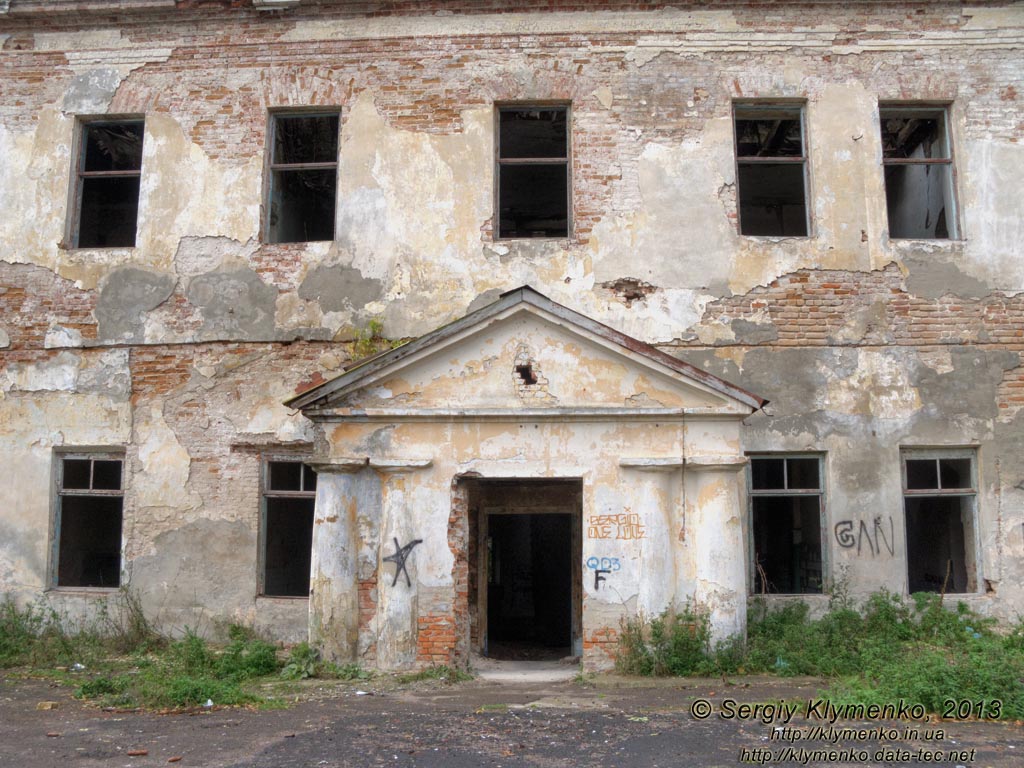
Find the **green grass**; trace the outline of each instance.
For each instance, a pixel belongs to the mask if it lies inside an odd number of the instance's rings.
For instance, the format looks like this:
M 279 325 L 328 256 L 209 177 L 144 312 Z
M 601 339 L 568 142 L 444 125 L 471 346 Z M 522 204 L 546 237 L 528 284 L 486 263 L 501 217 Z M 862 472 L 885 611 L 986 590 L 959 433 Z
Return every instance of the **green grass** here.
M 130 708 L 178 708 L 204 705 L 208 700 L 219 706 L 255 702 L 260 698 L 249 691 L 248 682 L 277 673 L 281 666 L 275 646 L 261 640 L 242 627 L 230 627 L 228 645 L 216 648 L 190 630 L 181 639 L 170 641 L 159 634 L 146 622 L 137 598 L 124 590 L 106 611 L 87 623 L 74 623 L 42 604 L 19 607 L 7 597 L 0 604 L 0 668 L 18 667 L 75 686 L 77 696 L 107 706 Z
M 755 673 L 822 676 L 831 680 L 828 695 L 838 702 L 887 703 L 902 699 L 940 713 L 947 699 L 1001 700 L 1003 718 L 1024 718 L 1024 621 L 1007 633 L 996 632 L 993 621 L 974 614 L 962 602 L 953 610 L 945 607 L 937 594 L 917 594 L 909 601 L 884 591 L 870 596 L 859 609 L 841 592 L 834 597 L 827 612 L 820 619 L 810 619 L 807 604 L 796 602 L 771 610 L 762 602 L 755 603 L 749 615 L 747 642 L 732 641 L 711 646 L 707 613 L 691 606 L 676 615 L 664 614 L 651 621 L 629 620 L 623 622 L 616 668 L 626 674 L 653 675 L 721 675 Z

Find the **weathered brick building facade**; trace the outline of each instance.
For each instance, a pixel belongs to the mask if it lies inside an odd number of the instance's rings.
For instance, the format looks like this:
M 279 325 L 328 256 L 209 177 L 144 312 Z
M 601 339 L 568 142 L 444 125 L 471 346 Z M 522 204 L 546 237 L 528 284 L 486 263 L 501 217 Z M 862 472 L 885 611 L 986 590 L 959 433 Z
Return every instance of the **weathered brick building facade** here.
M 311 637 L 331 655 L 386 667 L 452 662 L 526 643 L 582 654 L 593 667 L 609 663 L 621 617 L 699 601 L 720 636 L 744 630 L 748 594 L 825 603 L 829 584 L 842 578 L 854 593 L 944 591 L 997 618 L 1024 611 L 1024 234 L 1022 230 L 1024 6 L 1009 2 L 356 2 L 352 0 L 0 0 L 0 456 L 0 591 L 25 601 L 41 598 L 71 616 L 87 615 L 127 586 L 163 628 L 211 631 L 238 621 L 287 642 Z M 350 362 L 410 342 L 350 370 Z

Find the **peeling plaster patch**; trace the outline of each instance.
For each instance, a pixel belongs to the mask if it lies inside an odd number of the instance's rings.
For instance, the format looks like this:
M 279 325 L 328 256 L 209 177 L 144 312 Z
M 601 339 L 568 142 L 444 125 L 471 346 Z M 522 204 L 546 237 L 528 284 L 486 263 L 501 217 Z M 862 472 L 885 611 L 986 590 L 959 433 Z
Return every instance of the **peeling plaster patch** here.
M 921 255 L 905 255 L 903 261 L 908 271 L 906 282 L 908 292 L 921 297 L 933 299 L 949 294 L 957 295 L 963 298 L 981 298 L 991 293 L 992 289 L 983 282 L 965 273 L 956 265 L 950 261 L 935 254 Z
M 911 380 L 905 361 L 906 353 L 901 350 L 889 350 L 879 353 L 858 350 L 854 351 L 856 368 L 851 374 L 838 378 L 828 378 L 825 401 L 829 412 L 888 420 L 907 420 L 921 407 L 921 398 Z
M 600 104 L 606 109 L 610 109 L 612 106 L 614 97 L 610 88 L 606 86 L 600 86 L 594 93 L 595 96 Z
M 122 267 L 111 272 L 101 289 L 95 312 L 98 323 L 98 334 L 101 339 L 137 342 L 144 340 L 144 314 L 156 308 L 170 297 L 176 283 L 175 278 L 171 275 L 157 273 L 133 267 Z
M 939 374 L 951 373 L 955 369 L 953 363 L 950 349 L 948 347 L 935 350 L 925 350 L 919 351 L 918 356 L 922 364 Z
M 271 339 L 275 337 L 275 308 L 277 296 L 277 288 L 263 283 L 256 271 L 243 267 L 231 271 L 206 273 L 195 278 L 189 283 L 187 295 L 189 301 L 203 311 L 203 336 L 207 338 L 240 337 L 248 339 Z
M 189 455 L 163 417 L 160 404 L 153 404 L 146 408 L 138 409 L 136 417 L 135 438 L 139 446 L 138 457 L 142 469 L 133 475 L 132 486 L 137 508 L 166 506 L 172 498 L 177 511 L 195 509 L 200 506 L 201 500 L 195 493 L 188 490 L 189 471 L 191 461 Z
M 1008 194 L 1007 190 L 1017 189 L 1024 170 L 1024 145 L 982 139 L 967 141 L 962 157 L 966 167 L 957 175 L 964 180 L 964 192 L 962 202 L 966 253 L 969 258 L 966 264 L 973 275 L 993 286 L 1010 291 L 1024 291 L 1024 261 L 1021 257 L 1021 243 L 1024 239 L 1024 200 L 1020 194 Z
M 80 369 L 78 381 L 78 391 L 85 393 L 91 392 L 118 400 L 125 401 L 129 398 L 131 386 L 130 387 L 129 353 L 127 349 L 113 349 L 91 354 Z
M 80 331 L 76 329 L 70 329 L 59 325 L 55 325 L 48 329 L 44 338 L 44 349 L 50 349 L 57 348 L 78 347 L 82 347 L 82 336 Z
M 624 399 L 624 405 L 627 407 L 667 407 L 663 402 L 653 398 L 646 392 L 641 392 Z
M 10 346 L 10 340 L 9 335 L 6 330 L 2 327 L 0 327 L 0 348 L 6 348 Z
M 360 270 L 350 266 L 339 265 L 337 266 L 318 266 L 309 273 L 299 287 L 298 294 L 303 299 L 317 301 L 324 310 L 330 312 L 348 309 L 360 310 L 370 303 L 382 299 L 384 294 L 384 287 L 381 280 L 365 277 Z
M 892 339 L 891 329 L 887 318 L 885 301 L 877 299 L 869 305 L 857 308 L 848 314 L 842 327 L 829 337 L 829 342 L 834 344 L 853 343 L 882 344 L 891 343 Z
M 737 319 L 731 322 L 731 326 L 736 342 L 743 344 L 760 344 L 778 340 L 778 329 L 771 323 L 757 323 L 744 319 Z
M 682 286 L 703 287 L 727 283 L 732 269 L 737 236 L 731 223 L 722 213 L 722 205 L 717 196 L 720 187 L 735 180 L 731 119 L 708 120 L 702 140 L 689 139 L 676 146 L 649 144 L 644 147 L 639 159 L 638 177 L 641 200 L 634 212 L 604 218 L 595 226 L 592 239 L 594 280 L 599 283 L 617 280 L 625 274 L 654 286 Z M 644 253 L 643 265 L 646 269 L 637 274 L 636 253 Z M 679 232 L 701 233 L 696 238 L 680 238 Z M 694 276 L 698 276 L 703 286 L 694 286 Z
M 502 292 L 500 289 L 490 289 L 478 295 L 469 305 L 465 314 L 469 314 L 490 304 L 498 300 Z
M 150 552 L 135 559 L 132 569 L 132 586 L 142 594 L 148 595 L 153 605 L 159 606 L 161 618 L 169 625 L 195 625 L 204 621 L 203 611 L 208 611 L 214 616 L 224 617 L 224 606 L 238 606 L 252 604 L 255 587 L 253 564 L 245 558 L 238 558 L 238 552 L 256 552 L 256 532 L 242 521 L 233 521 L 200 519 L 187 523 L 177 522 L 174 529 L 155 535 Z M 219 564 L 219 570 L 211 570 L 211 563 Z M 218 573 L 218 578 L 211 578 L 211 573 Z
M 62 103 L 62 111 L 69 114 L 102 114 L 108 112 L 110 104 L 122 79 L 120 73 L 115 69 L 93 69 L 78 75 L 72 79 Z
M 949 350 L 950 363 L 954 368 L 947 372 L 940 372 L 924 365 L 919 365 L 914 373 L 914 383 L 919 389 L 925 415 L 948 422 L 951 416 L 962 414 L 973 419 L 994 419 L 998 414 L 996 391 L 1003 378 L 1005 371 L 1020 367 L 1020 357 L 1016 352 L 993 350 L 989 351 L 973 347 L 958 347 Z
M 635 301 L 644 301 L 646 297 L 656 291 L 656 287 L 642 280 L 635 278 L 627 277 L 601 283 L 600 287 L 612 293 L 625 303 L 628 308 Z
M 0 374 L 0 391 L 74 391 L 77 387 L 80 358 L 76 353 L 65 351 L 50 359 L 38 362 L 11 363 Z
M 180 239 L 174 259 L 174 268 L 181 278 L 192 278 L 202 274 L 219 270 L 228 259 L 233 258 L 247 259 L 257 250 L 258 245 L 253 239 L 245 243 L 225 237 L 201 237 L 187 236 Z

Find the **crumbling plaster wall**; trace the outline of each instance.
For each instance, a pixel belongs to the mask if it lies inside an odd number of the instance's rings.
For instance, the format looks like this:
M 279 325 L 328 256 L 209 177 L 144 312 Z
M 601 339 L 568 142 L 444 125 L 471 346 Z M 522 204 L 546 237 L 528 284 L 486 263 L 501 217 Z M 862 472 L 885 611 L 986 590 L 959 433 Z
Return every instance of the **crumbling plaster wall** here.
M 287 396 L 340 370 L 355 332 L 377 317 L 391 339 L 418 335 L 523 282 L 630 335 L 655 342 L 770 399 L 768 414 L 748 420 L 747 449 L 827 451 L 829 522 L 867 514 L 900 517 L 899 445 L 979 445 L 982 573 L 994 588 L 982 608 L 1007 616 L 1022 604 L 1024 463 L 1021 451 L 1024 260 L 1021 256 L 1021 92 L 1024 13 L 1017 4 L 938 3 L 690 7 L 574 12 L 424 14 L 407 7 L 388 17 L 362 18 L 354 6 L 266 15 L 211 9 L 40 19 L 12 8 L 0 21 L 0 210 L 0 413 L 5 457 L 20 481 L 2 490 L 0 568 L 4 585 L 29 598 L 46 585 L 52 446 L 126 445 L 125 570 L 150 607 L 174 627 L 225 617 L 264 624 L 282 635 L 301 635 L 303 604 L 255 599 L 260 447 L 308 449 L 313 431 L 279 404 Z M 493 103 L 530 99 L 567 101 L 572 107 L 573 237 L 554 241 L 496 241 L 493 237 Z M 806 103 L 812 231 L 809 238 L 754 238 L 738 236 L 731 113 L 733 99 L 797 99 Z M 961 240 L 893 242 L 887 238 L 877 100 L 950 101 Z M 260 240 L 267 109 L 336 106 L 342 117 L 336 237 L 332 243 L 269 245 Z M 146 125 L 137 246 L 130 249 L 69 249 L 67 215 L 76 118 L 102 114 L 144 114 Z M 906 575 L 897 555 L 870 560 L 831 548 L 859 588 L 901 588 Z M 625 278 L 641 281 L 644 295 L 632 300 L 615 288 Z

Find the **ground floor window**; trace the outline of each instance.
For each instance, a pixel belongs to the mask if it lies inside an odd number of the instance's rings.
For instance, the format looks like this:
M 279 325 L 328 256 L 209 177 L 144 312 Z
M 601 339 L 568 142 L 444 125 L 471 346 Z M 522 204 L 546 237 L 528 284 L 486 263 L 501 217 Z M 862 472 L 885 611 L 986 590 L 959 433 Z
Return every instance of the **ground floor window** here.
M 298 460 L 265 460 L 263 475 L 263 524 L 261 528 L 262 558 L 261 593 L 267 596 L 290 597 L 307 597 L 309 592 L 313 524 L 316 488 L 316 473 L 306 464 Z
M 823 592 L 822 518 L 823 502 L 821 459 L 816 456 L 761 455 L 750 458 L 749 488 L 753 558 L 753 588 L 756 593 L 806 594 Z
M 908 582 L 909 592 L 939 592 L 962 593 L 975 591 L 977 582 L 975 551 L 976 459 L 973 450 L 953 450 L 933 451 L 909 450 L 902 454 L 902 470 L 907 546 Z
M 118 454 L 83 452 L 60 454 L 57 459 L 55 528 L 55 582 L 58 587 L 116 588 L 120 586 L 122 525 L 123 519 L 123 457 Z

